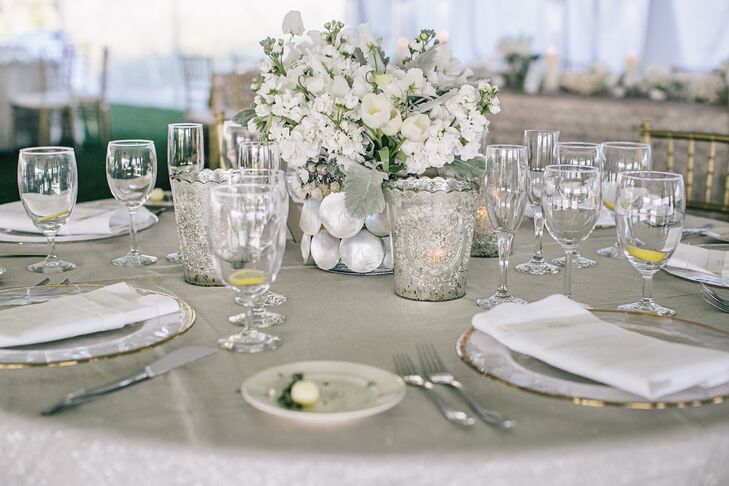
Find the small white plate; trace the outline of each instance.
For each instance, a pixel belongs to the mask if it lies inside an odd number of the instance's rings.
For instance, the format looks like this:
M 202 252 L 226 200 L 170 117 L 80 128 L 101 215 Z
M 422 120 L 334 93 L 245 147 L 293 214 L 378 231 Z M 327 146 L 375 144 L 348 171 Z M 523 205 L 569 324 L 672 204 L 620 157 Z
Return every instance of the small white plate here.
M 260 372 L 244 381 L 241 387 L 241 393 L 244 399 L 255 408 L 273 415 L 320 423 L 354 419 L 374 415 L 392 408 L 402 400 L 406 392 L 406 385 L 400 377 L 386 370 L 358 363 L 338 361 L 303 361 L 273 367 Z M 287 409 L 279 404 L 277 400 L 281 393 L 290 383 L 294 373 L 302 373 L 305 379 L 313 381 L 320 388 L 320 399 L 311 409 L 299 410 Z

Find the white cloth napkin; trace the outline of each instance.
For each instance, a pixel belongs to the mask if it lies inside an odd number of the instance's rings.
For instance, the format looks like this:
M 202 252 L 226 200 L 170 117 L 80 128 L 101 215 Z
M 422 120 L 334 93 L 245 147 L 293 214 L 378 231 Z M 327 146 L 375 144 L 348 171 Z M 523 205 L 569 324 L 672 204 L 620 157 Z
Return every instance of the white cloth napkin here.
M 729 279 L 729 251 L 713 250 L 696 246 L 680 243 L 667 263 L 667 266 L 695 271 L 716 276 L 727 279 Z
M 122 282 L 85 293 L 57 298 L 44 303 L 8 309 L 0 312 L 0 347 L 11 347 L 58 340 L 98 332 L 118 329 L 128 324 L 173 313 L 179 311 L 179 305 L 174 298 L 157 294 L 141 295 L 132 287 L 126 283 Z
M 612 212 L 606 208 L 602 207 L 596 225 L 597 228 L 611 228 L 616 226 L 614 216 Z M 533 219 L 534 215 L 533 209 L 530 204 L 527 204 L 525 208 L 525 216 L 529 218 Z
M 629 331 L 602 321 L 579 304 L 560 294 L 529 304 L 503 304 L 487 312 L 476 314 L 471 321 L 475 328 L 489 335 L 511 350 L 534 357 L 555 367 L 635 394 L 641 397 L 651 400 L 696 386 L 711 387 L 729 382 L 729 353 L 668 342 Z
M 58 235 L 116 235 L 127 231 L 129 226 L 129 218 L 127 209 L 118 205 L 114 207 L 94 207 L 87 205 L 76 205 L 67 223 L 59 230 Z M 29 233 L 43 234 L 41 230 L 36 227 L 26 213 L 20 200 L 0 205 L 0 228 Z M 150 219 L 156 219 L 154 215 L 142 206 L 137 212 L 137 221 L 138 227 L 148 226 Z

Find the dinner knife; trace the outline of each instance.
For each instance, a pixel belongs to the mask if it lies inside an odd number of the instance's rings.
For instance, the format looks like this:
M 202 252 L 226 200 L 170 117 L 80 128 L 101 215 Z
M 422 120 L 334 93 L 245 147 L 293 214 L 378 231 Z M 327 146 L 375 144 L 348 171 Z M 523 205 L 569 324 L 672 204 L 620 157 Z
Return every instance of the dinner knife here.
M 179 367 L 215 353 L 218 349 L 205 346 L 189 346 L 175 350 L 153 362 L 138 372 L 119 381 L 88 389 L 83 389 L 69 394 L 61 401 L 42 410 L 41 415 L 52 415 L 119 390 L 159 376 Z

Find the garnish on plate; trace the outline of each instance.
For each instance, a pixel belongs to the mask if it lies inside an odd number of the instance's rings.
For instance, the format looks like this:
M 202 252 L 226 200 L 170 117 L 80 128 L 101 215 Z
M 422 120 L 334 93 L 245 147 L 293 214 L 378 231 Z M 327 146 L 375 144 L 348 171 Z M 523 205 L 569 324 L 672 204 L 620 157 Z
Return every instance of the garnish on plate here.
M 291 381 L 278 398 L 277 401 L 281 406 L 288 409 L 299 410 L 312 407 L 318 400 L 320 395 L 318 387 L 313 381 L 304 379 L 303 373 L 294 373 Z

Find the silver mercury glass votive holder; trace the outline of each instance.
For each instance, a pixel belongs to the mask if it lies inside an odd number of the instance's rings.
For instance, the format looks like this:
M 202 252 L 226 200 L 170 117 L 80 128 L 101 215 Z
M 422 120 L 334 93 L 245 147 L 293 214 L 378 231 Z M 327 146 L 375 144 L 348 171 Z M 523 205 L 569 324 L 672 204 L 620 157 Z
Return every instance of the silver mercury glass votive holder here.
M 489 220 L 488 215 L 488 210 L 485 203 L 485 196 L 482 183 L 481 183 L 476 203 L 475 218 L 475 223 L 473 243 L 471 251 L 471 256 L 476 257 L 498 257 L 497 237 Z

